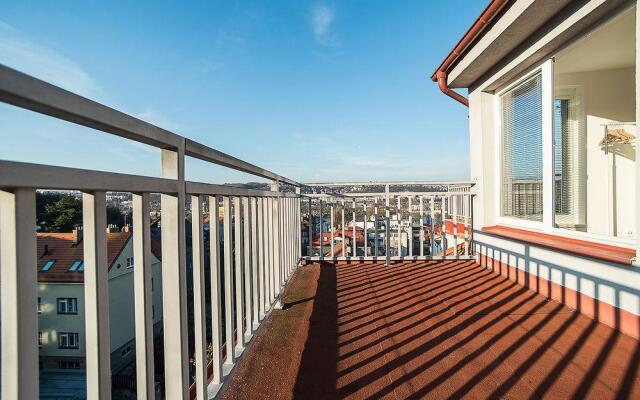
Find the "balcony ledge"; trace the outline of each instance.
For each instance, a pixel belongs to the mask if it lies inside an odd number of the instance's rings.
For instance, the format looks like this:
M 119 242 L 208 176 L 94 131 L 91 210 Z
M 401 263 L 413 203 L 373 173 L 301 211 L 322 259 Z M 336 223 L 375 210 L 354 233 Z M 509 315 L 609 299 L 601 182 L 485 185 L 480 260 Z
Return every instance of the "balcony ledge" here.
M 609 245 L 595 242 L 571 238 L 533 231 L 515 228 L 497 225 L 482 228 L 482 232 L 508 239 L 544 247 L 585 257 L 593 258 L 619 264 L 632 265 L 636 255 L 635 250 L 622 247 Z

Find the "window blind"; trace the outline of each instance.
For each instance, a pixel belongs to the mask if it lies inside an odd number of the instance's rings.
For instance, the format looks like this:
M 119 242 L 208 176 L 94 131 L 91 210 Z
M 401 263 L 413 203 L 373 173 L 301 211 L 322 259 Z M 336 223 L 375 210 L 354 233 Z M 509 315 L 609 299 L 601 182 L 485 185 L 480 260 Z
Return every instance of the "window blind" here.
M 517 86 L 501 96 L 502 141 L 501 158 L 502 187 L 501 206 L 503 216 L 519 218 L 529 220 L 542 221 L 543 211 L 543 157 L 542 134 L 542 76 L 538 74 Z

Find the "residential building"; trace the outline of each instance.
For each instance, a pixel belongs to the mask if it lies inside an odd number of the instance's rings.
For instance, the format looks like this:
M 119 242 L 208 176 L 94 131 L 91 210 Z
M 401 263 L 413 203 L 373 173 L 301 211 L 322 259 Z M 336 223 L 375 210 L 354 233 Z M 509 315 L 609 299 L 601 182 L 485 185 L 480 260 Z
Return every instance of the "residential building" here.
M 469 107 L 471 177 L 474 182 L 474 241 L 480 262 L 546 295 L 637 338 L 640 334 L 640 272 L 636 255 L 639 250 L 638 171 L 637 121 L 638 117 L 638 10 L 635 1 L 500 1 L 494 0 L 431 77 L 445 93 Z M 452 88 L 467 88 L 470 92 L 467 100 Z
M 81 228 L 71 233 L 37 233 L 38 277 L 38 339 L 41 369 L 85 369 L 85 339 L 84 258 Z M 133 271 L 135 267 L 133 251 L 132 235 L 127 228 L 122 232 L 110 226 L 106 235 L 107 241 L 111 364 L 113 374 L 117 372 L 135 360 L 134 293 Z M 161 331 L 162 310 L 160 246 L 157 241 L 152 241 L 152 280 L 154 333 Z

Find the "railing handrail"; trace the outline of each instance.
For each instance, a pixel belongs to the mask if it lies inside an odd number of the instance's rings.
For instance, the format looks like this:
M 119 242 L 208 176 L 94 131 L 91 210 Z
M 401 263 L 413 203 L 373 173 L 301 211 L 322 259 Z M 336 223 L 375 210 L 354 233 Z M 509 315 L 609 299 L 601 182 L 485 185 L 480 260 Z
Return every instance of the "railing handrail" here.
M 227 154 L 112 108 L 26 74 L 0 64 L 0 101 L 19 107 L 88 127 L 161 149 L 184 149 L 185 156 L 193 157 L 281 183 L 299 187 L 300 183 Z
M 467 185 L 471 186 L 475 185 L 475 181 L 366 181 L 362 182 L 352 181 L 347 181 L 343 182 L 307 182 L 302 185 L 310 187 L 331 186 L 339 187 L 344 186 L 355 186 L 359 185 L 363 186 L 390 185 L 388 186 L 411 185 L 431 185 L 435 186 L 446 185 Z

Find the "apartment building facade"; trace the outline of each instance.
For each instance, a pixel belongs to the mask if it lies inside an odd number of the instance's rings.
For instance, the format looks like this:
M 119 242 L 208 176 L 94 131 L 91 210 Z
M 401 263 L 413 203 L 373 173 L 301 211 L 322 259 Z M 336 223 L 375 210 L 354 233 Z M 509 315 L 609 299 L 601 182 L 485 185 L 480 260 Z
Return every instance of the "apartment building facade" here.
M 474 182 L 474 242 L 479 262 L 519 283 L 637 338 L 640 334 L 640 266 L 637 256 L 640 251 L 638 189 L 640 185 L 636 122 L 638 118 L 638 10 L 636 1 L 606 0 L 557 1 L 531 0 L 505 1 L 493 0 L 432 76 L 443 92 L 469 108 L 471 178 Z M 468 99 L 457 92 L 455 88 L 468 88 Z
M 41 369 L 85 369 L 85 340 L 84 261 L 81 230 L 77 230 L 72 233 L 37 233 L 38 269 L 38 340 Z M 134 292 L 134 276 L 133 271 L 135 267 L 132 236 L 128 228 L 121 232 L 113 228 L 108 228 L 107 236 L 110 334 L 110 343 L 112 372 L 116 373 L 131 363 L 135 359 Z M 162 327 L 161 260 L 159 244 L 154 241 L 152 245 L 152 281 L 154 334 L 159 333 Z

